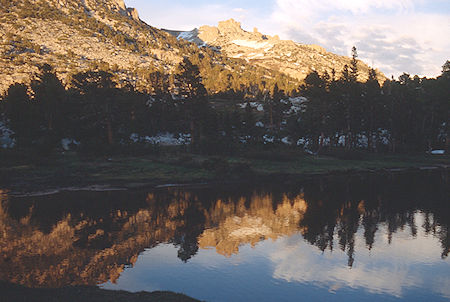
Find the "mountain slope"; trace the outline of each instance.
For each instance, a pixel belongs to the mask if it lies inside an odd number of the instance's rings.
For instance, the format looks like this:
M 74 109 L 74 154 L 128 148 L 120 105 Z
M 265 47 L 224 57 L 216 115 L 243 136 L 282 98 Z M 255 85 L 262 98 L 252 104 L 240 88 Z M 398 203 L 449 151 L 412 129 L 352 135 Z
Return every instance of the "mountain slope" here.
M 173 31 L 166 31 L 173 35 L 195 43 L 201 46 L 209 46 L 223 53 L 232 58 L 240 58 L 245 60 L 249 63 L 277 71 L 302 81 L 312 70 L 321 73 L 327 72 L 331 75 L 333 68 L 337 74 L 342 71 L 345 64 L 350 65 L 351 58 L 334 54 L 317 45 L 309 45 L 297 43 L 289 40 L 280 40 L 278 36 L 270 36 L 262 34 L 255 28 L 252 33 L 242 29 L 240 23 L 230 18 L 230 20 L 219 22 L 218 27 L 204 26 L 187 32 Z M 359 72 L 359 80 L 367 80 L 369 67 L 361 61 L 358 62 Z M 386 79 L 384 75 L 378 72 L 380 80 Z
M 164 33 L 140 21 L 134 9 L 127 9 L 123 0 L 87 0 L 83 1 L 65 0 L 14 0 L 1 7 L 0 32 L 0 92 L 14 82 L 27 81 L 32 73 L 37 72 L 37 66 L 43 63 L 48 63 L 56 67 L 58 72 L 63 78 L 71 74 L 88 68 L 93 65 L 108 65 L 119 73 L 122 79 L 128 79 L 132 76 L 131 72 L 138 68 L 163 67 L 169 62 L 175 64 L 181 60 L 178 49 L 182 47 L 176 40 Z
M 279 88 L 288 91 L 296 89 L 307 74 L 314 69 L 320 72 L 335 70 L 338 74 L 346 63 L 350 63 L 350 58 L 334 55 L 317 46 L 308 46 L 263 35 L 256 30 L 252 33 L 244 31 L 235 20 L 220 22 L 218 27 L 204 26 L 191 32 L 167 31 L 155 28 L 140 20 L 137 11 L 132 8 L 127 8 L 122 0 L 0 0 L 0 94 L 4 93 L 11 84 L 21 82 L 28 83 L 36 74 L 40 65 L 47 63 L 55 67 L 57 74 L 66 84 L 70 83 L 72 75 L 90 69 L 105 69 L 114 73 L 120 85 L 133 84 L 138 90 L 152 92 L 153 87 L 150 73 L 157 71 L 169 81 L 182 57 L 188 56 L 194 64 L 199 66 L 204 84 L 210 94 L 229 92 L 238 92 L 242 94 L 255 94 L 254 91 L 271 90 L 276 82 Z M 366 77 L 368 66 L 360 62 L 360 76 L 362 80 Z
M 0 0 L 0 93 L 5 91 L 12 83 L 29 81 L 38 70 L 38 66 L 47 63 L 55 67 L 59 76 L 67 83 L 72 75 L 78 72 L 101 67 L 115 73 L 121 83 L 128 82 L 143 90 L 147 89 L 150 85 L 148 78 L 149 73 L 155 70 L 171 75 L 184 56 L 188 56 L 199 66 L 206 83 L 208 91 L 212 93 L 226 89 L 217 85 L 216 78 L 234 78 L 233 89 L 238 89 L 244 78 L 261 78 L 265 76 L 274 79 L 283 76 L 273 71 L 247 64 L 241 60 L 228 58 L 219 53 L 204 49 L 199 49 L 195 44 L 177 39 L 164 31 L 152 27 L 141 21 L 135 9 L 127 8 L 122 0 Z M 283 83 L 288 83 L 289 79 L 284 76 Z M 295 86 L 296 82 L 291 82 L 291 86 Z M 213 71 L 215 77 L 210 76 Z

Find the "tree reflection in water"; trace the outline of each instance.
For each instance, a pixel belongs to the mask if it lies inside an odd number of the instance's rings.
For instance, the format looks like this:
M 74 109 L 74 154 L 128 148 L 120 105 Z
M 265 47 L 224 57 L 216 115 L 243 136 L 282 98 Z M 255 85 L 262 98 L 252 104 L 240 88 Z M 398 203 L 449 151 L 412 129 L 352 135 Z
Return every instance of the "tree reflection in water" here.
M 412 237 L 416 236 L 418 227 L 422 227 L 426 234 L 431 234 L 439 238 L 442 244 L 442 258 L 447 257 L 449 252 L 449 208 L 448 204 L 450 193 L 446 174 L 442 175 L 437 174 L 424 176 L 420 174 L 404 176 L 369 177 L 363 178 L 354 177 L 348 178 L 336 178 L 330 181 L 319 181 L 305 188 L 305 198 L 308 202 L 308 210 L 300 224 L 306 230 L 302 235 L 307 241 L 319 247 L 322 251 L 328 248 L 333 250 L 333 236 L 337 231 L 339 246 L 342 250 L 346 250 L 348 255 L 348 265 L 351 266 L 353 262 L 355 235 L 361 225 L 364 229 L 364 237 L 367 248 L 371 249 L 375 240 L 375 234 L 380 224 L 387 225 L 389 244 L 392 239 L 392 234 L 408 225 Z M 426 220 L 423 225 L 417 226 L 414 220 L 416 212 L 422 212 Z
M 305 240 L 323 251 L 328 250 L 333 251 L 336 245 L 348 254 L 348 267 L 353 266 L 355 259 L 355 235 L 362 227 L 366 248 L 372 249 L 381 225 L 386 226 L 389 244 L 394 233 L 408 226 L 413 238 L 421 228 L 426 234 L 438 237 L 442 247 L 442 258 L 448 257 L 449 248 L 449 197 L 448 172 L 399 175 L 368 175 L 314 178 L 299 184 L 284 185 L 274 184 L 259 186 L 215 186 L 199 188 L 169 188 L 147 192 L 138 191 L 100 192 L 65 192 L 47 196 L 13 197 L 3 190 L 0 197 L 0 280 L 35 287 L 59 287 L 67 285 L 92 285 L 117 280 L 125 267 L 134 265 L 139 255 L 146 249 L 154 247 L 161 243 L 170 243 L 178 247 L 178 256 L 184 263 L 194 256 L 200 248 L 213 248 L 220 254 L 227 256 L 239 253 L 240 246 L 300 233 Z M 415 218 L 419 211 L 424 217 L 423 224 L 417 225 Z

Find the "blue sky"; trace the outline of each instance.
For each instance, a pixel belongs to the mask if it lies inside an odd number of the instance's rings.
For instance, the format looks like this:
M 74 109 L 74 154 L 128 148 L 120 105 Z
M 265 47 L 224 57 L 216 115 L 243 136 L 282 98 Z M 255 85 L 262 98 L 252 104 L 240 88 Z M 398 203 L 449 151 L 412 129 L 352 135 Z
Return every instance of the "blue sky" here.
M 306 44 L 318 44 L 333 52 L 344 55 L 349 55 L 352 45 L 357 47 L 360 59 L 384 72 L 388 76 L 392 75 L 396 77 L 404 72 L 430 77 L 439 75 L 443 64 L 450 59 L 450 0 L 264 0 L 238 1 L 196 0 L 190 1 L 174 0 L 159 1 L 151 0 L 124 0 L 127 6 L 137 8 L 142 20 L 155 27 L 182 30 L 189 30 L 202 25 L 215 25 L 220 21 L 232 18 L 241 22 L 244 29 L 250 31 L 256 26 L 260 32 L 272 35 L 278 34 L 282 39 L 289 39 Z

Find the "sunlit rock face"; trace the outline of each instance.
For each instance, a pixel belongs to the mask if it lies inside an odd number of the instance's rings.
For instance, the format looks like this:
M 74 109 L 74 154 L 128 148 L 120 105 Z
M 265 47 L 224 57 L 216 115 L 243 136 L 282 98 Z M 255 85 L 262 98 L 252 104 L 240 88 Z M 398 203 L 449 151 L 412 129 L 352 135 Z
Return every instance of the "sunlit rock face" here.
M 127 8 L 123 0 L 11 0 L 10 8 L 6 9 L 0 7 L 2 18 L 0 22 L 0 93 L 4 92 L 13 83 L 29 83 L 38 71 L 38 66 L 47 63 L 52 65 L 65 84 L 70 83 L 70 75 L 91 68 L 93 64 L 108 64 L 110 70 L 116 74 L 121 81 L 131 80 L 131 70 L 138 68 L 147 68 L 159 67 L 169 70 L 175 68 L 182 58 L 179 54 L 180 45 L 177 40 L 166 33 L 150 26 L 142 22 L 136 9 L 132 8 Z
M 258 68 L 258 76 L 276 78 L 283 75 L 273 70 L 262 69 L 255 66 L 196 45 L 185 41 L 194 39 L 197 44 L 203 43 L 197 36 L 199 32 L 183 33 L 186 39 L 177 39 L 178 31 L 172 35 L 163 30 L 154 27 L 140 20 L 137 10 L 126 6 L 123 0 L 8 0 L 8 5 L 0 6 L 0 94 L 4 93 L 14 83 L 29 84 L 39 72 L 38 66 L 49 64 L 55 68 L 56 73 L 66 87 L 70 88 L 72 75 L 88 70 L 105 69 L 114 74 L 119 86 L 124 86 L 128 83 L 133 82 L 137 90 L 143 91 L 148 89 L 151 84 L 148 78 L 148 73 L 155 70 L 162 70 L 168 74 L 173 74 L 184 57 L 203 58 L 215 66 L 221 66 L 236 76 L 241 75 L 248 77 L 248 72 Z M 210 84 L 215 80 L 208 75 L 203 82 L 209 93 L 217 93 L 216 85 Z M 209 64 L 200 64 L 200 71 L 204 74 L 209 73 Z
M 137 21 L 140 20 L 138 11 L 136 10 L 138 9 L 132 8 L 127 8 L 127 12 L 131 18 L 132 18 Z
M 350 65 L 350 58 L 337 55 L 327 51 L 322 47 L 318 45 L 310 45 L 298 43 L 288 40 L 282 40 L 277 36 L 271 36 L 260 33 L 256 28 L 251 32 L 243 30 L 240 22 L 231 19 L 224 21 L 220 21 L 217 27 L 211 26 L 202 26 L 198 29 L 188 32 L 177 32 L 177 37 L 182 38 L 202 46 L 206 45 L 216 49 L 224 53 L 230 57 L 243 59 L 249 62 L 272 70 L 276 70 L 299 80 L 303 80 L 310 72 L 315 71 L 322 73 L 327 72 L 330 76 L 334 70 L 338 76 L 343 69 L 345 65 Z M 363 81 L 367 80 L 369 68 L 364 62 L 358 61 L 359 75 L 359 80 Z M 382 73 L 378 71 L 379 82 L 383 82 L 386 78 Z
M 107 10 L 120 12 L 126 14 L 127 8 L 123 0 L 80 0 L 82 1 L 76 0 L 27 0 L 37 4 L 45 2 L 52 6 L 63 9 L 78 8 L 76 9 L 83 8 L 90 11 L 94 11 Z M 26 0 L 21 0 L 22 2 L 26 2 Z

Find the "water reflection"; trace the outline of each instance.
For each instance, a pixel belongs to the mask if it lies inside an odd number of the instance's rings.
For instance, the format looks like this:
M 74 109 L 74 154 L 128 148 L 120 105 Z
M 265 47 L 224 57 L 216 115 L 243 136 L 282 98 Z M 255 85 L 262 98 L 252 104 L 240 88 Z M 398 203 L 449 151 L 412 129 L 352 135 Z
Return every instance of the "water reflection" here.
M 217 256 L 209 255 L 219 262 L 218 257 L 235 261 L 236 257 L 252 258 L 259 253 L 265 262 L 270 262 L 272 266 L 269 278 L 289 283 L 308 284 L 326 287 L 327 291 L 335 292 L 344 287 L 364 288 L 370 292 L 388 294 L 399 298 L 407 287 L 419 287 L 450 298 L 449 260 L 449 198 L 448 174 L 436 173 L 402 175 L 330 177 L 311 180 L 301 184 L 246 187 L 212 187 L 185 189 L 170 188 L 149 192 L 66 192 L 48 196 L 22 197 L 9 196 L 6 191 L 0 192 L 0 280 L 36 287 L 57 287 L 72 285 L 114 284 L 128 267 L 135 267 L 139 257 L 168 244 L 176 249 L 179 265 L 190 262 L 197 258 L 199 262 L 212 252 Z M 412 270 L 412 265 L 418 265 L 425 269 Z M 201 278 L 195 275 L 189 278 Z
M 424 232 L 419 231 L 415 240 L 410 240 L 410 229 L 406 228 L 399 231 L 392 236 L 396 239 L 388 243 L 388 236 L 378 236 L 371 250 L 366 249 L 362 230 L 356 233 L 353 248 L 358 252 L 353 267 L 339 265 L 339 261 L 344 261 L 348 255 L 341 251 L 337 252 L 326 251 L 324 256 L 315 252 L 310 245 L 306 245 L 302 242 L 302 238 L 297 238 L 297 242 L 291 238 L 290 242 L 280 241 L 281 246 L 276 253 L 271 254 L 271 260 L 275 263 L 274 278 L 280 279 L 292 282 L 319 284 L 332 292 L 347 287 L 356 289 L 363 288 L 373 293 L 384 293 L 400 298 L 408 288 L 419 288 L 436 291 L 443 296 L 450 298 L 450 279 L 447 277 L 450 269 L 447 261 L 447 267 L 440 271 L 435 268 L 444 263 L 436 255 L 437 238 L 427 237 Z M 436 269 L 432 274 L 424 275 L 425 266 Z M 423 221 L 423 213 L 416 213 L 415 218 L 419 223 Z M 387 226 L 380 226 L 381 233 L 388 232 Z M 301 253 L 302 257 L 298 257 Z

